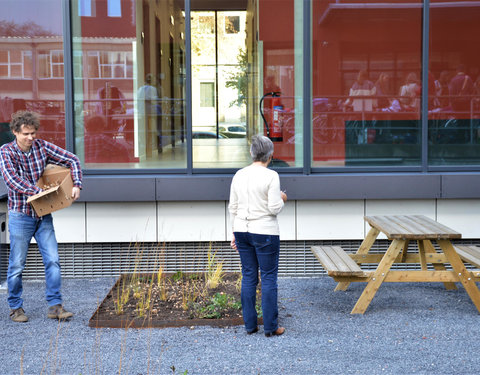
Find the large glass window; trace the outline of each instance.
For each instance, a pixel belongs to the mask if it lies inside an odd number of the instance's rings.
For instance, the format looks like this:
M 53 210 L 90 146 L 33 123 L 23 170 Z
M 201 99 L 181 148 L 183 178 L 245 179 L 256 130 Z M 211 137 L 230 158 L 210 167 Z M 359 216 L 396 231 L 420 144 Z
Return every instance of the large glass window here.
M 467 1 L 447 2 L 436 0 L 430 0 L 430 70 L 429 93 L 431 93 L 429 101 L 429 164 L 434 165 L 457 165 L 480 164 L 480 54 L 475 46 L 480 42 L 480 26 L 478 20 L 480 16 L 480 5 L 478 1 Z
M 302 50 L 302 17 L 303 1 L 281 0 L 276 1 L 258 0 L 249 2 L 245 10 L 225 10 L 227 2 L 209 2 L 214 9 L 216 5 L 223 10 L 199 11 L 194 7 L 201 2 L 192 1 L 192 108 L 193 168 L 238 168 L 250 163 L 249 142 L 252 136 L 259 133 L 267 135 L 274 141 L 275 149 L 273 166 L 278 167 L 303 167 L 302 78 L 303 69 Z
M 0 23 L 0 145 L 14 139 L 9 129 L 9 124 L 12 113 L 21 110 L 28 110 L 37 112 L 40 116 L 41 125 L 37 136 L 65 148 L 65 100 L 63 63 L 62 0 L 46 0 L 42 1 L 30 0 L 5 0 L 1 2 Z
M 267 134 L 275 143 L 274 166 L 278 168 L 304 167 L 304 145 L 303 129 L 311 127 L 310 163 L 313 168 L 374 167 L 421 167 L 428 156 L 422 154 L 422 145 L 428 147 L 429 166 L 480 165 L 480 60 L 474 47 L 480 38 L 478 1 L 429 0 L 429 62 L 422 61 L 422 29 L 423 1 L 311 0 L 191 1 L 191 51 L 186 51 L 184 0 L 73 0 L 71 4 L 73 36 L 74 118 L 75 151 L 87 169 L 183 169 L 240 168 L 250 163 L 249 142 L 253 134 Z M 0 143 L 13 139 L 8 126 L 12 112 L 21 109 L 37 111 L 41 118 L 40 136 L 65 148 L 65 115 L 63 21 L 62 0 L 3 0 L 0 18 Z M 186 148 L 186 53 L 191 53 L 192 150 Z M 311 7 L 311 46 L 304 46 L 303 6 Z M 303 115 L 304 99 L 311 101 L 312 115 L 309 119 Z M 311 97 L 304 98 L 305 78 L 310 79 Z M 302 53 L 311 47 L 311 61 L 306 65 Z M 428 139 L 422 139 L 422 120 L 428 127 Z M 422 92 L 428 92 L 427 108 L 422 108 Z M 428 89 L 420 79 L 428 75 Z M 187 165 L 187 153 L 192 156 L 192 165 Z M 304 74 L 304 66 L 311 66 L 311 72 Z M 428 121 L 421 117 L 428 112 Z
M 312 6 L 312 109 L 313 167 L 348 166 L 384 166 L 393 165 L 404 166 L 421 165 L 421 128 L 420 113 L 421 109 L 422 1 L 414 0 L 408 2 L 397 0 L 375 1 L 357 1 L 313 0 Z
M 183 2 L 170 0 L 132 1 L 119 0 L 109 1 L 81 1 L 73 5 L 73 45 L 75 128 L 76 151 L 86 168 L 96 169 L 109 168 L 156 168 L 186 168 L 185 115 L 185 23 Z

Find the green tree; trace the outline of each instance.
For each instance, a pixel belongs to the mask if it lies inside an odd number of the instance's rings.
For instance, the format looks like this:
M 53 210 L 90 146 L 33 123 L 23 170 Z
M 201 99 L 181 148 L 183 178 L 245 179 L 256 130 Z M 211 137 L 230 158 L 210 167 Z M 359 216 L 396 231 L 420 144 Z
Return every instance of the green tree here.
M 248 63 L 247 54 L 246 50 L 241 48 L 238 53 L 237 58 L 238 64 L 233 72 L 228 73 L 226 87 L 232 88 L 236 88 L 238 91 L 238 98 L 230 103 L 230 107 L 236 105 L 240 106 L 246 104 L 248 84 Z

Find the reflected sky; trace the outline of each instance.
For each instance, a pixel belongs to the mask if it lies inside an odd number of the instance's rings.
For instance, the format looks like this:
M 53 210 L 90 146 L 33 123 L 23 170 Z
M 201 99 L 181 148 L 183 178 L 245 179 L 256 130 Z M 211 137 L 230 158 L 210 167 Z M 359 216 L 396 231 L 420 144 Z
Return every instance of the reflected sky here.
M 19 25 L 24 23 L 33 22 L 56 35 L 62 35 L 62 0 L 0 0 L 0 21 L 14 22 Z

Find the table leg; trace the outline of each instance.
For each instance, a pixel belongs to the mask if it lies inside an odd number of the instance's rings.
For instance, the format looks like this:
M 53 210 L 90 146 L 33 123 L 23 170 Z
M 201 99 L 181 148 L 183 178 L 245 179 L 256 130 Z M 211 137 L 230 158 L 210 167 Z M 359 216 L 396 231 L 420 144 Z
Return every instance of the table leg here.
M 449 240 L 438 240 L 438 244 L 439 244 L 451 265 L 454 271 L 457 275 L 460 282 L 462 283 L 478 311 L 480 312 L 480 292 L 473 278 L 471 273 L 466 269 L 463 262 L 455 250 L 452 244 Z
M 358 300 L 351 313 L 354 314 L 363 314 L 366 310 L 371 302 L 394 262 L 402 249 L 405 245 L 405 240 L 393 240 L 379 264 L 376 270 Z
M 426 271 L 428 269 L 427 265 L 426 258 L 424 243 L 421 239 L 417 241 L 420 260 L 421 269 Z
M 437 253 L 432 243 L 428 240 L 424 240 L 423 242 L 425 253 Z M 444 282 L 443 284 L 447 290 L 457 290 L 457 287 L 454 282 Z M 435 270 L 439 270 L 443 271 L 447 269 L 446 268 L 444 264 L 440 263 L 432 263 L 433 266 Z
M 405 243 L 404 248 L 403 246 L 402 253 L 401 262 L 404 263 L 405 263 L 408 250 L 409 242 L 409 240 L 406 240 Z
M 357 254 L 368 254 L 368 253 L 379 234 L 380 232 L 378 229 L 371 227 L 366 237 L 365 237 L 356 253 Z M 347 290 L 347 289 L 350 284 L 350 282 L 339 282 L 336 287 L 334 291 L 343 291 Z

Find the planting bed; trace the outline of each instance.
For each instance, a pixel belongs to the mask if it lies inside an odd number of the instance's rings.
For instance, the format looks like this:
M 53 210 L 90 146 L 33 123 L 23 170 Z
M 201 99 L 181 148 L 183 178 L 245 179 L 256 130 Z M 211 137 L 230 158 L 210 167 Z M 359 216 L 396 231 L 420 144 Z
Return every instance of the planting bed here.
M 89 320 L 89 327 L 130 328 L 155 328 L 207 325 L 222 327 L 226 326 L 243 325 L 240 298 L 240 274 L 232 273 L 223 274 L 217 285 L 212 285 L 205 274 L 201 273 L 193 274 L 184 274 L 179 272 L 175 274 L 127 274 L 120 276 L 103 301 Z M 257 310 L 261 316 L 260 301 L 261 297 L 258 292 L 257 299 Z M 261 317 L 258 324 L 262 324 Z

